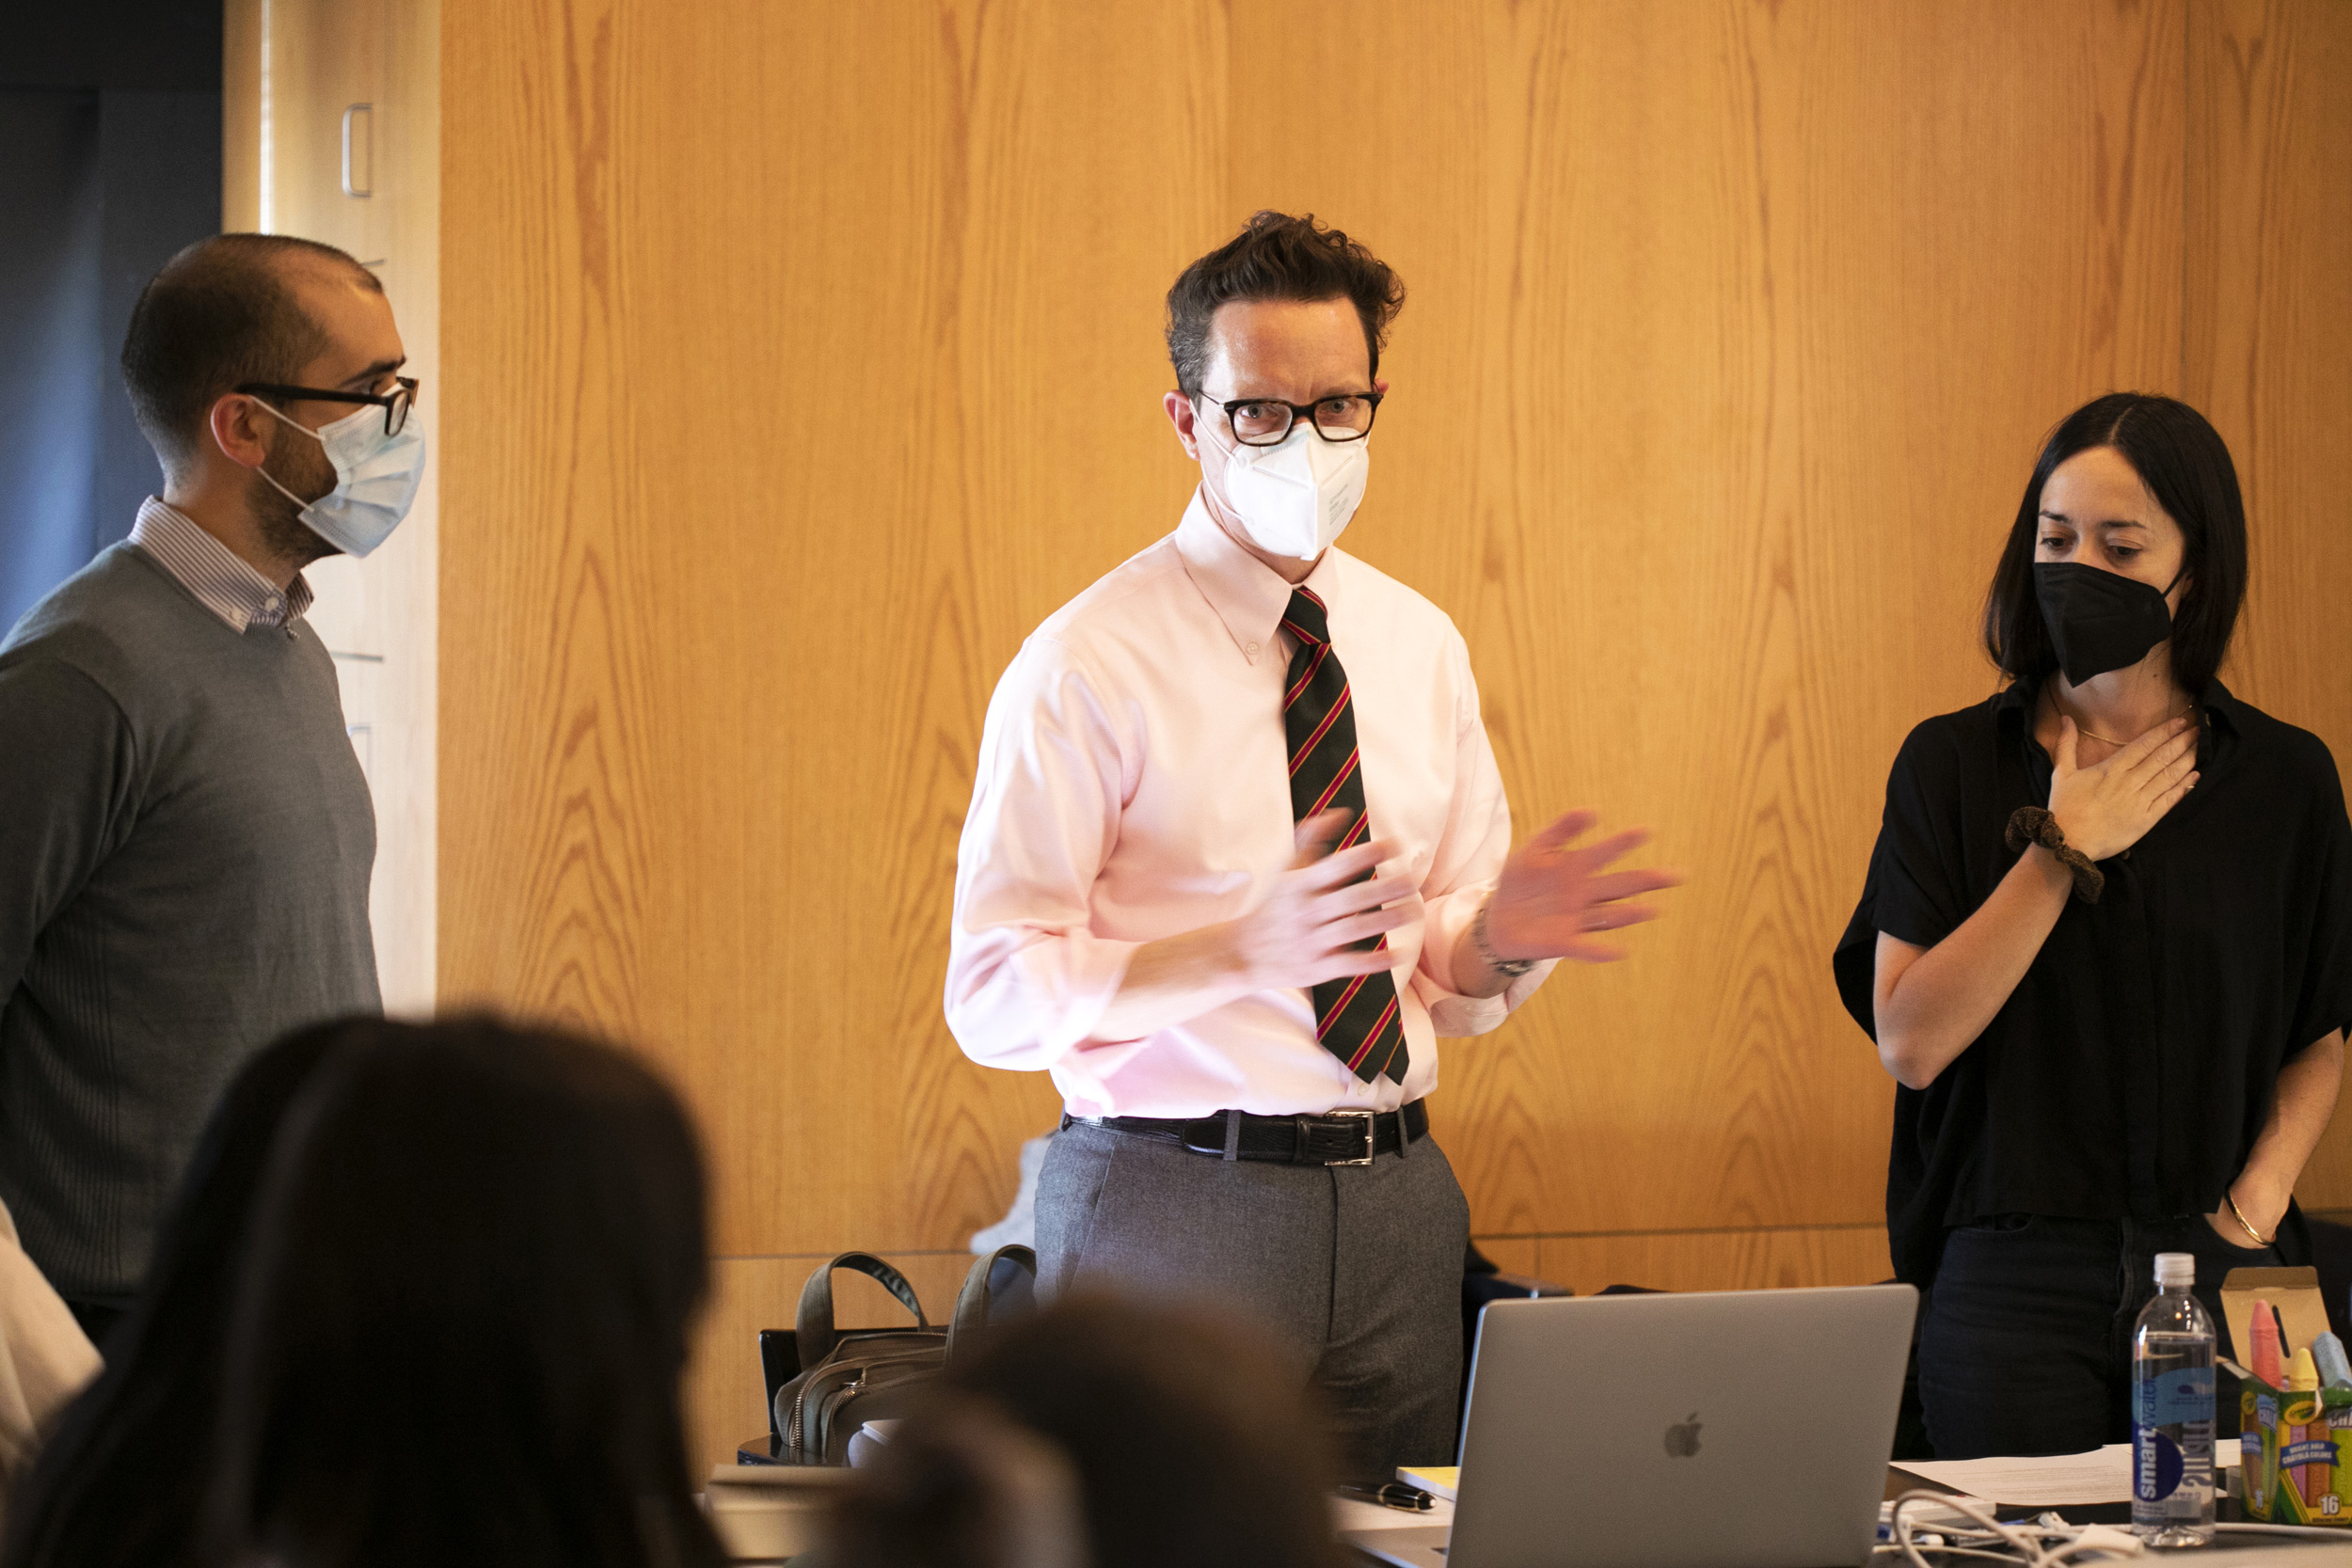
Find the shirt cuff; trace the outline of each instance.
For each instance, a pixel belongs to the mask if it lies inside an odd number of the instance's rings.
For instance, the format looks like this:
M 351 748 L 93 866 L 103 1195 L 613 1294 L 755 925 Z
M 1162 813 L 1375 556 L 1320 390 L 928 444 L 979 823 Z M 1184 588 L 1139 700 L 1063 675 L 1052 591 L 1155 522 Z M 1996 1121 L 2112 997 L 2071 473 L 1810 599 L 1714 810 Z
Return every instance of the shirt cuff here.
M 1494 1030 L 1542 984 L 1559 960 L 1543 959 L 1526 974 L 1512 979 L 1504 990 L 1491 997 L 1467 997 L 1452 988 L 1455 954 L 1460 944 L 1469 941 L 1469 927 L 1494 890 L 1492 882 L 1462 887 L 1425 903 L 1422 952 L 1412 981 L 1416 991 L 1427 1008 L 1437 1035 L 1446 1037 L 1467 1037 Z
M 1054 1069 L 1090 1041 L 1095 1028 L 1118 993 L 1138 942 L 1102 938 L 1082 930 L 1061 933 L 1031 929 L 1013 944 L 1013 933 L 1000 930 L 993 935 L 1009 946 L 991 960 L 981 954 L 961 953 L 951 958 L 951 979 L 957 971 L 982 976 L 954 998 L 949 1008 L 949 1026 L 969 1056 L 984 1065 L 1014 1070 Z
M 1512 980 L 1504 991 L 1490 997 L 1469 997 L 1439 985 L 1424 974 L 1415 974 L 1413 983 L 1429 1014 L 1436 1034 L 1442 1037 L 1466 1037 L 1489 1032 L 1501 1025 L 1512 1012 L 1532 996 L 1557 965 L 1557 958 L 1538 961 L 1528 973 Z

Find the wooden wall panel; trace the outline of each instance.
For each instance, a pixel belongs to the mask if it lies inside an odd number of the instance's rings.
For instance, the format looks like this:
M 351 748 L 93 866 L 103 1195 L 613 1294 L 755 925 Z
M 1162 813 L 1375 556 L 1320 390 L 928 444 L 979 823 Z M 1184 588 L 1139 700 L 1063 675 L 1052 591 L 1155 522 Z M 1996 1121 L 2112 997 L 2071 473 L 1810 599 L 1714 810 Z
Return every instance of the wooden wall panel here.
M 1267 7 L 922 4 L 662 7 L 646 0 L 501 0 L 445 22 L 441 979 L 444 995 L 568 1018 L 639 1041 L 677 1077 L 704 1121 L 719 1180 L 720 1290 L 693 1381 L 704 1459 L 760 1426 L 751 1331 L 783 1323 L 815 1257 L 851 1244 L 901 1256 L 943 1303 L 965 1236 L 1010 1197 L 1016 1144 L 1051 1121 L 1048 1086 L 963 1063 L 938 1015 L 952 859 L 986 695 L 1023 635 L 1057 604 L 1171 525 L 1190 481 L 1160 413 L 1159 298 L 1177 269 L 1261 205 L 1313 210 L 1372 242 L 1414 290 L 1384 367 L 1395 383 L 1353 549 L 1426 592 L 1464 626 L 1522 830 L 1572 804 L 1650 824 L 1692 880 L 1629 964 L 1563 975 L 1500 1036 L 1450 1046 L 1438 1119 L 1497 1260 L 1584 1288 L 1840 1283 L 1885 1276 L 1878 1217 L 1890 1086 L 1832 993 L 1826 958 L 1859 887 L 1889 760 L 1910 724 L 1991 689 L 1972 621 L 2041 434 L 2085 397 L 2122 385 L 2205 398 L 2240 452 L 2257 511 L 2257 589 L 2238 673 L 2251 696 L 2352 745 L 2352 661 L 2328 620 L 2346 549 L 2325 512 L 2344 485 L 2345 225 L 2344 14 L 2317 5 L 1585 3 L 1358 7 L 1345 24 Z M 2352 1160 L 2331 1145 L 2320 1181 L 2352 1198 Z
M 980 1070 L 957 1053 L 940 1013 L 952 862 L 987 693 L 1024 634 L 1057 604 L 1171 525 L 1187 491 L 1160 412 L 1159 298 L 1177 269 L 1224 230 L 1224 31 L 1216 8 L 911 4 L 706 7 L 544 0 L 451 9 L 445 41 L 447 340 L 442 994 L 578 1021 L 642 1043 L 675 1075 L 700 1114 L 719 1177 L 715 1238 L 728 1258 L 959 1246 L 1011 1199 L 1016 1147 L 1056 1115 L 1043 1080 Z M 732 1267 L 715 1335 L 755 1318 L 771 1273 Z M 741 1434 L 718 1412 L 697 1418 L 706 1448 Z M 749 1346 L 731 1340 L 713 1354 L 742 1369 Z M 794 1278 L 766 1315 L 788 1323 Z
M 2251 582 L 2227 678 L 2247 700 L 2322 736 L 2343 768 L 2352 757 L 2352 671 L 2344 594 L 2352 585 L 2352 531 L 2344 526 L 2352 487 L 2352 444 L 2344 436 L 2352 404 L 2352 8 L 2294 3 L 2195 5 L 2189 25 L 2185 395 L 2212 417 L 2233 451 L 2248 503 Z M 2299 1189 L 2307 1205 L 2352 1205 L 2352 1117 L 2341 1113 Z
M 1559 975 L 1502 1036 L 1450 1047 L 1440 1118 L 1484 1231 L 1863 1223 L 1877 1214 L 1892 1085 L 1835 999 L 1826 959 L 1859 890 L 1891 756 L 1909 725 L 1992 689 L 1970 624 L 2042 431 L 2083 398 L 2120 384 L 2171 389 L 2179 379 L 2183 24 L 2177 7 L 1481 7 L 1440 27 L 1417 8 L 1374 8 L 1345 29 L 1259 7 L 1235 17 L 1234 120 L 1265 129 L 1234 148 L 1235 205 L 1312 209 L 1346 223 L 1402 270 L 1415 293 L 1397 325 L 1372 488 L 1348 546 L 1428 593 L 1464 626 L 1522 831 L 1576 804 L 1659 831 L 1654 855 L 1692 874 L 1626 965 Z M 1336 124 L 1351 128 L 1346 156 L 1253 160 Z M 1378 79 L 1378 112 L 1362 113 L 1361 84 Z

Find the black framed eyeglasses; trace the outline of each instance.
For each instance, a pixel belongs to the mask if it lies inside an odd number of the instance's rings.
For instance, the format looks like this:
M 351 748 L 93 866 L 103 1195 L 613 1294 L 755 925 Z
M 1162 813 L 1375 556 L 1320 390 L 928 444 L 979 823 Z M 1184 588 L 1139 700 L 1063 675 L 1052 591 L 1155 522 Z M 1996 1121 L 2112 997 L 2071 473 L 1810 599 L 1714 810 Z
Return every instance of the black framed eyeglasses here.
M 1219 403 L 1236 442 L 1250 446 L 1275 446 L 1286 439 L 1299 417 L 1307 417 L 1319 436 L 1332 442 L 1359 440 L 1368 435 L 1384 394 L 1375 390 L 1327 398 L 1300 405 L 1271 399 L 1237 399 Z
M 397 436 L 405 426 L 414 403 L 420 382 L 413 378 L 394 377 L 395 387 L 389 393 L 364 393 L 262 383 L 244 383 L 232 388 L 236 393 L 302 401 L 318 401 L 379 405 L 386 410 L 386 436 Z

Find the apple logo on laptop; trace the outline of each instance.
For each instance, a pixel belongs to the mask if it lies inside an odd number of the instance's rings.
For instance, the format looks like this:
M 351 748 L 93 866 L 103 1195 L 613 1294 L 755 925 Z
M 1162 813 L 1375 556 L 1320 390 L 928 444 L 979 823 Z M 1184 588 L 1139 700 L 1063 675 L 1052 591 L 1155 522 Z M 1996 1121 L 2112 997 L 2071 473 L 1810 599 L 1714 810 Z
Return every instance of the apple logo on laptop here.
M 1671 1425 L 1666 1429 L 1663 1439 L 1665 1451 L 1670 1457 L 1684 1458 L 1694 1457 L 1701 1448 L 1699 1433 L 1701 1429 L 1697 1412 L 1692 1412 L 1683 1423 Z

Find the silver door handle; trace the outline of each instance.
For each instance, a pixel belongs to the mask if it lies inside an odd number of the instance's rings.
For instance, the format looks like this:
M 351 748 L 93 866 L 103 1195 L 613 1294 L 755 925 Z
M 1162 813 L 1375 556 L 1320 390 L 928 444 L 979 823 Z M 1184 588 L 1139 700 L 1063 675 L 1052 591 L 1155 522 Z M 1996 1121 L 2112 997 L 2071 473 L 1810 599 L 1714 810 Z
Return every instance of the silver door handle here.
M 348 105 L 342 112 L 341 132 L 342 143 L 342 191 L 346 197 L 359 198 L 373 197 L 373 103 L 359 103 Z M 355 176 L 354 137 L 354 117 L 365 117 L 364 129 L 366 139 L 364 165 Z

